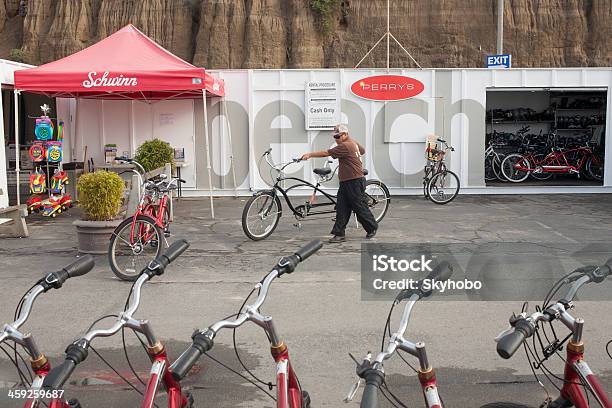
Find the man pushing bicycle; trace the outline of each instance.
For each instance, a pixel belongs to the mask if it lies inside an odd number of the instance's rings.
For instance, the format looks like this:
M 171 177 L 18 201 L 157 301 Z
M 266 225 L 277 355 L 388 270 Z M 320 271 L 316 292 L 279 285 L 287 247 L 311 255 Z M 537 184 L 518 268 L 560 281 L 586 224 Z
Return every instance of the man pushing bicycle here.
M 331 233 L 333 237 L 328 241 L 332 243 L 345 242 L 345 230 L 352 212 L 356 214 L 358 220 L 365 229 L 367 239 L 373 238 L 376 234 L 378 225 L 366 202 L 365 189 L 365 180 L 361 157 L 365 152 L 364 147 L 350 137 L 347 124 L 337 124 L 332 133 L 337 145 L 329 150 L 307 153 L 302 156 L 300 160 L 307 160 L 311 158 L 322 158 L 330 156 L 339 160 L 339 169 L 338 176 L 340 180 L 336 206 L 336 220 Z

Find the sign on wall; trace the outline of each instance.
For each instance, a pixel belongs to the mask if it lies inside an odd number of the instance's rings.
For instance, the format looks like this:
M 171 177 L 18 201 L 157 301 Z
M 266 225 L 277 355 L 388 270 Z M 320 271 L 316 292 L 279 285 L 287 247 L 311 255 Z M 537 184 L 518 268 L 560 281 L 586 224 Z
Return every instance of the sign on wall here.
M 502 54 L 498 55 L 486 56 L 486 68 L 511 68 L 511 54 Z
M 409 99 L 422 93 L 424 89 L 424 84 L 415 78 L 399 75 L 380 75 L 376 76 L 372 76 L 360 79 L 352 84 L 351 89 L 352 93 L 357 96 L 364 99 L 376 101 L 393 101 Z
M 305 110 L 306 130 L 329 130 L 333 129 L 335 125 L 339 123 L 341 119 L 341 111 L 339 90 L 335 81 L 325 82 L 310 81 L 306 83 L 305 94 Z

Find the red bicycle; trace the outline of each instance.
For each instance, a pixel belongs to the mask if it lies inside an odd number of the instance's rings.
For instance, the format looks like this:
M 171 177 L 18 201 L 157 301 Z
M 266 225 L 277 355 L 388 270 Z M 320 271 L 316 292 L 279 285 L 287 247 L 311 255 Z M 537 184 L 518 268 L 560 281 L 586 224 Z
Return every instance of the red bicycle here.
M 255 302 L 251 305 L 244 306 L 248 300 L 249 295 L 234 320 L 222 320 L 203 330 L 196 330 L 192 336 L 192 344 L 172 365 L 170 369 L 175 380 L 179 381 L 183 379 L 202 355 L 212 349 L 215 337 L 221 329 L 226 328 L 234 329 L 249 321 L 263 328 L 270 342 L 272 356 L 276 364 L 276 408 L 310 408 L 310 397 L 307 391 L 302 389 L 290 361 L 287 347 L 277 332 L 271 316 L 263 316 L 259 310 L 266 298 L 272 281 L 286 273 L 292 273 L 298 264 L 316 252 L 323 246 L 319 240 L 314 240 L 291 255 L 281 258 L 272 270 L 264 279 L 257 284 L 254 290 L 258 288 L 258 296 Z
M 497 337 L 497 352 L 504 359 L 510 359 L 522 344 L 524 345 L 530 365 L 536 368 L 543 368 L 543 372 L 550 381 L 547 372 L 551 374 L 544 364 L 549 357 L 557 355 L 562 358 L 559 353 L 566 341 L 570 340 L 567 345 L 563 381 L 559 397 L 554 400 L 547 398 L 539 408 L 565 408 L 570 407 L 583 408 L 596 407 L 590 400 L 589 395 L 593 397 L 600 408 L 612 408 L 612 403 L 601 384 L 584 359 L 583 327 L 585 319 L 573 317 L 569 312 L 574 307 L 572 301 L 580 288 L 587 283 L 602 283 L 611 273 L 612 258 L 603 266 L 588 266 L 577 269 L 564 277 L 552 287 L 542 306 L 534 313 L 528 316 L 525 305 L 521 314 L 511 316 L 510 327 Z M 551 323 L 556 320 L 561 321 L 571 332 L 563 340 L 558 339 Z M 485 405 L 481 408 L 530 408 L 523 405 L 502 402 Z M 572 283 L 564 297 L 553 304 L 549 303 L 552 297 L 565 284 Z M 542 357 L 536 350 L 536 338 L 542 349 Z M 525 340 L 533 337 L 533 350 Z M 550 331 L 548 335 L 545 327 L 546 322 L 550 325 Z M 541 333 L 545 336 L 546 342 L 541 338 Z M 554 338 L 549 340 L 551 332 Z
M 433 291 L 419 288 L 401 291 L 393 302 L 383 333 L 383 346 L 373 362 L 370 351 L 360 364 L 349 352 L 349 354 L 356 364 L 356 373 L 359 379 L 353 386 L 344 400 L 347 404 L 354 398 L 362 382 L 366 383 L 360 404 L 360 408 L 374 408 L 378 407 L 379 400 L 378 396 L 379 392 L 394 406 L 406 407 L 389 389 L 385 381 L 383 362 L 391 357 L 399 350 L 411 354 L 419 360 L 419 369 L 416 370 L 423 394 L 426 408 L 443 408 L 443 403 L 438 391 L 437 382 L 434 370 L 428 360 L 424 342 L 413 343 L 403 338 L 407 328 L 413 308 L 416 302 L 431 295 Z M 445 281 L 450 278 L 453 272 L 452 266 L 447 262 L 441 262 L 428 275 L 425 280 Z M 403 299 L 408 299 L 400 322 L 399 329 L 394 333 L 390 334 L 390 321 L 393 310 Z M 386 351 L 384 347 L 384 340 L 388 333 L 389 339 Z
M 177 182 L 185 183 L 183 179 L 175 178 L 167 180 L 168 176 L 164 174 L 159 175 L 160 181 L 156 182 L 145 179 L 144 170 L 140 164 L 132 159 L 120 158 L 120 160 L 133 164 L 140 169 L 141 174 L 135 171 L 141 177 L 143 192 L 136 210 L 132 216 L 126 219 L 116 227 L 110 239 L 108 253 L 109 263 L 114 274 L 122 280 L 133 281 L 137 279 L 141 271 L 148 262 L 160 255 L 163 245 L 168 246 L 166 238 L 170 235 L 169 226 L 172 220 L 170 208 L 171 204 L 170 192 L 177 189 Z
M 193 399 L 189 393 L 183 391 L 179 382 L 174 379 L 169 370 L 169 362 L 165 347 L 155 336 L 147 320 L 137 320 L 132 317 L 139 305 L 142 286 L 153 277 L 162 275 L 165 271 L 166 267 L 185 251 L 190 245 L 184 240 L 177 240 L 164 253 L 149 263 L 143 270 L 130 291 L 129 304 L 124 311 L 117 315 L 110 315 L 101 317 L 96 322 L 108 317 L 116 317 L 116 322 L 108 329 L 89 329 L 85 335 L 68 346 L 66 350 L 66 357 L 64 362 L 50 371 L 44 380 L 42 386 L 44 390 L 60 390 L 69 378 L 77 366 L 87 358 L 89 349 L 93 340 L 97 337 L 108 337 L 117 333 L 125 327 L 144 335 L 147 345 L 147 352 L 152 362 L 149 381 L 146 386 L 146 391 L 142 394 L 144 398 L 141 407 L 146 408 L 154 407 L 154 400 L 161 383 L 166 388 L 168 397 L 168 408 L 190 408 L 193 404 Z M 51 401 L 49 408 L 66 408 L 65 402 L 61 399 L 56 399 Z
M 584 175 L 588 178 L 601 181 L 603 178 L 603 160 L 597 155 L 593 153 L 591 147 L 580 146 L 568 149 L 562 149 L 557 147 L 553 147 L 551 152 L 546 155 L 538 154 L 532 149 L 524 154 L 517 153 L 511 154 L 505 157 L 501 164 L 501 169 L 504 176 L 511 182 L 521 182 L 527 179 L 531 175 L 540 180 L 545 180 L 549 178 L 554 174 L 571 174 Z
M 79 403 L 73 400 L 60 404 L 62 392 L 58 390 L 47 392 L 41 389 L 43 381 L 50 371 L 51 366 L 46 356 L 40 351 L 31 335 L 22 333 L 19 329 L 27 320 L 31 312 L 33 304 L 37 297 L 51 289 L 59 289 L 67 279 L 83 275 L 89 272 L 94 266 L 94 258 L 88 255 L 80 258 L 71 264 L 56 272 L 49 273 L 30 288 L 19 302 L 15 314 L 15 321 L 9 324 L 5 324 L 0 332 L 0 349 L 6 354 L 17 369 L 22 385 L 30 388 L 26 390 L 9 390 L 9 397 L 25 398 L 25 408 L 36 408 L 40 406 L 39 397 L 48 397 L 55 402 L 55 406 L 61 408 L 77 408 Z M 30 365 L 35 377 L 28 379 L 19 364 L 20 360 L 25 365 L 25 361 L 17 349 L 16 345 L 23 346 L 30 358 Z M 2 347 L 2 343 L 8 340 L 12 341 L 15 345 L 11 347 L 14 354 L 14 359 L 10 352 Z

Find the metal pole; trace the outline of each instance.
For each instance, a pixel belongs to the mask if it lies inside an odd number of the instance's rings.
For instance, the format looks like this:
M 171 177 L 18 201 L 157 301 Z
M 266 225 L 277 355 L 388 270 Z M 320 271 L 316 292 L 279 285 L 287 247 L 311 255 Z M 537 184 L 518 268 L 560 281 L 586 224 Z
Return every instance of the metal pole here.
M 18 97 L 21 91 L 17 90 L 14 90 L 14 114 L 15 124 L 14 128 L 15 132 L 15 150 L 16 182 L 16 203 L 18 207 L 20 204 L 20 156 L 19 133 L 19 108 Z
M 387 66 L 387 72 L 389 72 L 390 68 L 390 0 L 387 0 L 387 33 L 386 31 L 387 39 L 387 58 L 386 62 Z
M 504 4 L 504 0 L 498 0 L 497 15 L 497 54 L 503 54 L 503 26 Z
M 207 110 L 206 91 L 207 90 L 203 89 L 202 97 L 203 101 L 204 127 L 205 146 L 206 154 L 207 166 L 209 189 L 209 198 L 210 200 L 211 216 L 213 220 L 215 217 L 214 212 L 214 208 L 212 186 L 211 163 L 209 143 L 208 134 L 208 123 Z
M 224 116 L 228 131 L 228 139 L 230 150 L 230 170 L 232 174 L 233 185 L 234 189 L 234 195 L 237 199 L 237 189 L 235 173 L 234 160 L 233 146 L 231 130 L 231 124 L 229 119 L 228 112 L 226 104 L 226 99 L 224 96 L 222 102 Z

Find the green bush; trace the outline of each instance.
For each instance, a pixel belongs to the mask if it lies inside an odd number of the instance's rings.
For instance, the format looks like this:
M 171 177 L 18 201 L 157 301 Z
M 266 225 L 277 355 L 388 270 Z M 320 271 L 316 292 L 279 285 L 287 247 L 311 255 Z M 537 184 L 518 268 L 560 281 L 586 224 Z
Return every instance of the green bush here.
M 312 11 L 316 12 L 318 26 L 322 33 L 322 34 L 327 35 L 332 31 L 333 25 L 334 13 L 338 5 L 338 0 L 310 0 L 309 4 Z
M 9 53 L 9 59 L 13 61 L 24 63 L 26 63 L 27 59 L 26 55 L 23 50 L 19 49 L 11 49 Z
M 155 139 L 146 141 L 141 145 L 138 148 L 134 159 L 142 165 L 147 172 L 163 166 L 167 163 L 171 163 L 174 168 L 174 150 L 168 143 L 158 139 Z
M 122 202 L 124 187 L 124 182 L 117 173 L 102 170 L 92 173 L 84 174 L 78 179 L 77 188 L 79 196 L 79 205 L 84 209 L 85 220 L 100 221 L 108 221 L 113 219 L 118 215 Z

